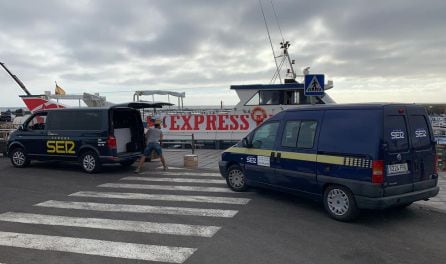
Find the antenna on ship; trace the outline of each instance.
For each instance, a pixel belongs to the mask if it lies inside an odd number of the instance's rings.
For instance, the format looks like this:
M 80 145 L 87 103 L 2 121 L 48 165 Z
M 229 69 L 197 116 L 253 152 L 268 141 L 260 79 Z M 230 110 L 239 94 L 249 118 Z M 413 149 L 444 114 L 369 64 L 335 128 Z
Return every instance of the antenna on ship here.
M 272 42 L 268 25 L 264 11 L 262 2 L 263 1 L 259 0 L 259 3 L 263 17 L 265 25 L 273 55 L 276 67 L 276 70 L 270 82 L 270 83 L 274 83 L 278 77 L 280 84 L 282 84 L 282 80 L 280 72 L 284 64 L 288 61 L 289 67 L 286 72 L 286 77 L 288 77 L 291 79 L 285 79 L 285 83 L 288 82 L 295 82 L 296 74 L 293 67 L 295 61 L 290 58 L 288 51 L 288 49 L 291 45 L 289 41 L 285 41 L 278 19 L 278 16 L 276 11 L 272 0 L 270 1 L 275 18 L 282 40 L 280 43 L 280 49 L 282 49 L 282 54 L 277 56 L 276 56 Z M 278 65 L 277 59 L 282 58 Z
M 276 57 L 274 49 L 271 38 L 269 30 L 267 21 L 265 15 L 262 2 L 259 0 L 259 3 L 263 17 L 265 25 L 266 30 L 268 35 L 269 40 L 273 55 L 276 67 L 276 72 L 278 75 L 281 83 L 280 73 L 280 69 L 278 64 L 277 63 Z

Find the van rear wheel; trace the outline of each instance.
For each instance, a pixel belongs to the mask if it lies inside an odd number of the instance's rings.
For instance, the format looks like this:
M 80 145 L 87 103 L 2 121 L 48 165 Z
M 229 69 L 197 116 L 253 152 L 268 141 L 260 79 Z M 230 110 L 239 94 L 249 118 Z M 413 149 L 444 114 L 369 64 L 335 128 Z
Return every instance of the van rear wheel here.
M 359 214 L 359 209 L 358 209 L 353 195 L 351 191 L 346 187 L 339 185 L 331 185 L 326 188 L 324 194 L 324 198 L 323 200 L 325 209 L 330 217 L 340 221 L 350 221 L 356 218 Z
M 81 165 L 84 171 L 88 173 L 95 173 L 99 171 L 101 167 L 101 164 L 100 164 L 98 155 L 93 151 L 89 151 L 85 152 L 81 155 L 80 160 Z
M 244 173 L 241 167 L 237 165 L 233 165 L 229 167 L 228 171 L 228 175 L 226 178 L 227 185 L 233 190 L 237 192 L 241 192 L 246 190 L 248 187 L 246 183 L 246 178 Z
M 10 155 L 11 163 L 12 163 L 14 167 L 21 168 L 27 167 L 30 164 L 30 160 L 26 154 L 23 148 L 14 148 L 16 149 L 12 150 Z

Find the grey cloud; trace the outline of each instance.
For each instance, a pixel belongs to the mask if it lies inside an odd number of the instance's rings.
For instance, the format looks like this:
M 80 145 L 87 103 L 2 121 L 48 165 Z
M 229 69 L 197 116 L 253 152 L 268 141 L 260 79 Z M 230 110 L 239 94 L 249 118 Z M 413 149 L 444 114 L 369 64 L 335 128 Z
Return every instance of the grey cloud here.
M 114 0 L 76 1 L 30 1 L 0 1 L 0 39 L 6 39 L 8 43 L 0 43 L 0 60 L 5 62 L 27 81 L 48 76 L 58 76 L 66 81 L 82 82 L 87 86 L 94 82 L 111 88 L 119 86 L 132 87 L 182 86 L 223 87 L 239 82 L 268 82 L 274 71 L 274 65 L 258 1 L 205 1 L 201 0 L 179 1 L 145 1 L 141 0 L 125 1 Z M 445 26 L 446 1 L 328 1 L 278 0 L 274 2 L 285 39 L 292 41 L 290 53 L 295 61 L 298 74 L 304 66 L 311 66 L 315 72 L 324 72 L 332 76 L 348 78 L 383 77 L 387 78 L 428 75 L 442 77 L 446 68 L 445 51 L 446 39 Z M 281 39 L 269 1 L 263 2 L 275 48 Z M 318 22 L 323 28 L 315 27 Z

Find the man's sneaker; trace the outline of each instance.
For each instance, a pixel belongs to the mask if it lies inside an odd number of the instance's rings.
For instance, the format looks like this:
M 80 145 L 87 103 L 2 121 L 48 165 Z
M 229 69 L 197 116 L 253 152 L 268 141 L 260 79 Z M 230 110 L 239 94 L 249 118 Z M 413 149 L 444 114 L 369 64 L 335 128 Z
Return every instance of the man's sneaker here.
M 135 169 L 134 173 L 140 173 L 142 171 L 140 170 L 142 169 L 138 168 L 136 169 Z

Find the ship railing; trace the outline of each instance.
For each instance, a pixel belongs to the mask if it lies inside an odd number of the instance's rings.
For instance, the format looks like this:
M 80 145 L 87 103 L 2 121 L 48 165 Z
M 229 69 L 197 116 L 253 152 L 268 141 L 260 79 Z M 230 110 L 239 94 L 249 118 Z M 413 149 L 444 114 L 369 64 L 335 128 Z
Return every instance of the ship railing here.
M 189 134 L 185 134 L 181 133 L 182 134 L 175 133 L 163 132 L 163 135 L 167 138 L 169 138 L 169 136 L 175 136 L 175 140 L 171 140 L 169 139 L 163 140 L 162 145 L 165 146 L 170 146 L 168 145 L 175 146 L 181 146 L 182 149 L 185 149 L 187 145 L 188 146 L 190 147 L 192 154 L 195 154 L 195 150 L 196 148 L 201 146 L 200 144 L 196 144 L 195 136 L 193 133 Z

